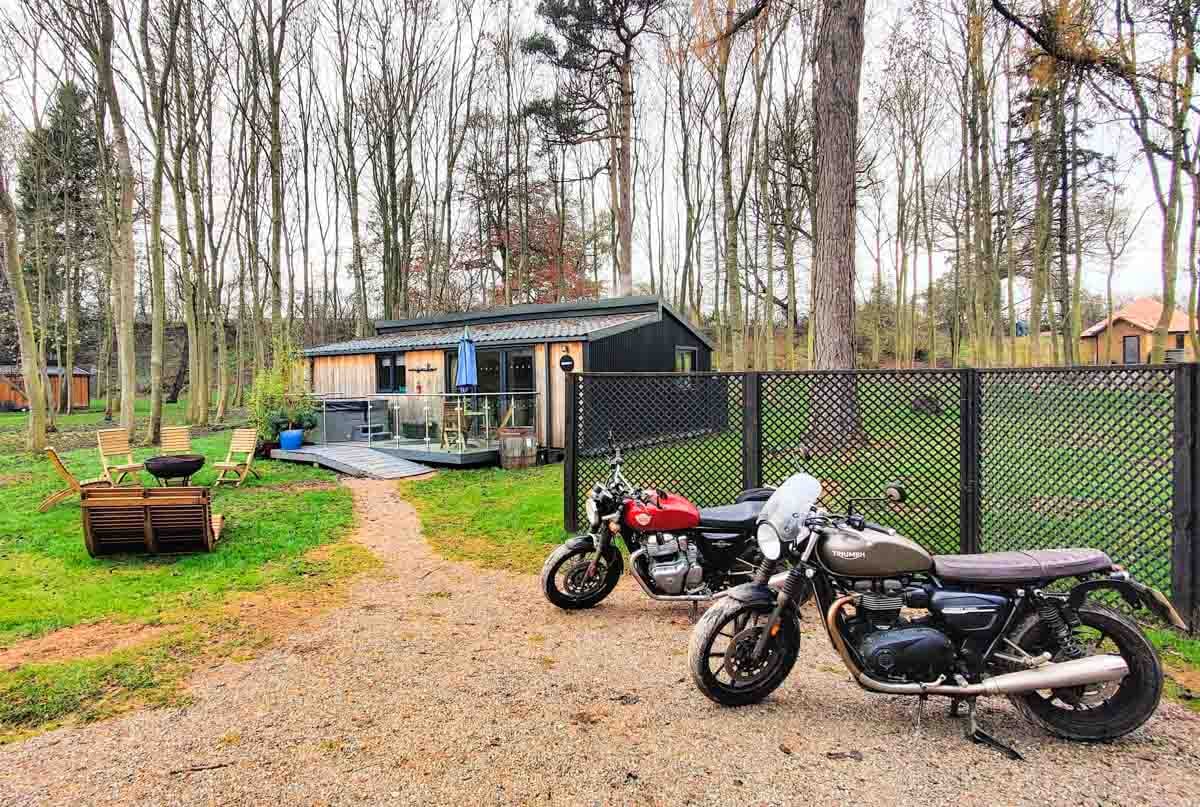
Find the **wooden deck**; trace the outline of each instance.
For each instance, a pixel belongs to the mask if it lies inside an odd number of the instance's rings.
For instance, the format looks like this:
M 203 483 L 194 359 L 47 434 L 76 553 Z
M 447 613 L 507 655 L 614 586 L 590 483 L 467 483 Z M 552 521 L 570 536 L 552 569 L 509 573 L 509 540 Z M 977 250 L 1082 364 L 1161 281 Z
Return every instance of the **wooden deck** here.
M 333 444 L 329 445 L 306 445 L 295 451 L 275 449 L 270 452 L 273 459 L 310 463 L 352 476 L 380 479 L 396 479 L 420 475 L 431 472 L 431 468 L 364 445 L 354 444 Z

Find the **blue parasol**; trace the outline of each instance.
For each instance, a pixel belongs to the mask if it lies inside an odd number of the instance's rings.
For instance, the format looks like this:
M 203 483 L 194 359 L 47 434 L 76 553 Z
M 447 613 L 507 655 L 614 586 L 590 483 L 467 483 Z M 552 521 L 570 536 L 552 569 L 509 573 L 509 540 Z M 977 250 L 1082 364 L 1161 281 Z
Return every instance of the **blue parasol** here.
M 475 345 L 470 336 L 468 328 L 464 327 L 463 334 L 458 343 L 457 365 L 455 385 L 459 392 L 465 393 L 473 391 L 478 382 Z

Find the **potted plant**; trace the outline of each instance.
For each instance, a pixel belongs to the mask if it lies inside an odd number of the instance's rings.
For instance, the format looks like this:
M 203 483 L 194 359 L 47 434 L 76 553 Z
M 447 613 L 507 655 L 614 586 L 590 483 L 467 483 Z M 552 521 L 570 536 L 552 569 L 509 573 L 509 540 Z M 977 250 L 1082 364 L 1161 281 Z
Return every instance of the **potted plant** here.
M 318 423 L 316 414 L 310 404 L 302 399 L 275 411 L 269 419 L 270 427 L 278 436 L 280 448 L 284 450 L 296 450 L 302 445 L 305 431 L 316 427 Z

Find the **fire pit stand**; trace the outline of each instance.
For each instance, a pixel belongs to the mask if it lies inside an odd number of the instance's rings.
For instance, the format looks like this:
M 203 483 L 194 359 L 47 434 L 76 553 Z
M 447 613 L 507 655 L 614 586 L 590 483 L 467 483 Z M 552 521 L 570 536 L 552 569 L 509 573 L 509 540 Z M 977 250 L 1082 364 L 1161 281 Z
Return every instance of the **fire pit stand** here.
M 201 455 L 166 455 L 148 458 L 144 462 L 144 469 L 157 479 L 162 486 L 167 486 L 171 480 L 179 480 L 180 485 L 185 486 L 189 484 L 191 476 L 201 469 L 205 463 L 205 457 Z

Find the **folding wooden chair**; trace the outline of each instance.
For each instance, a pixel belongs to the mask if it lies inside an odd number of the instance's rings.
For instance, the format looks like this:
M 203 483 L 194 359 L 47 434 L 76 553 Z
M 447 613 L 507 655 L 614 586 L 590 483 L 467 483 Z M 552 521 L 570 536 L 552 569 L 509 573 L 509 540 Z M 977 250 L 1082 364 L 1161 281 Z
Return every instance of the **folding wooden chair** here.
M 463 412 L 464 408 L 461 399 L 447 397 L 444 401 L 441 431 L 441 447 L 451 448 L 456 443 L 460 448 L 465 447 L 464 435 Z
M 229 483 L 235 482 L 234 477 L 226 478 L 226 473 L 236 476 L 236 486 L 240 487 L 249 474 L 259 478 L 259 474 L 253 469 L 252 465 L 257 445 L 257 432 L 252 428 L 234 429 L 225 461 L 215 463 L 214 467 L 220 471 L 213 483 L 214 487 L 224 482 Z M 243 459 L 237 459 L 234 455 L 241 455 Z
M 83 488 L 92 487 L 111 487 L 111 482 L 107 479 L 102 477 L 91 479 L 79 480 L 67 470 L 56 450 L 52 447 L 46 447 L 46 453 L 54 469 L 68 486 L 66 489 L 55 492 L 44 499 L 39 507 L 39 512 L 45 513 L 58 503 L 72 496 L 80 493 Z
M 127 475 L 136 480 L 136 475 L 143 469 L 143 465 L 134 461 L 127 433 L 124 429 L 111 429 L 97 431 L 99 451 L 103 470 L 103 478 L 107 479 L 113 486 L 119 485 Z M 125 462 L 110 463 L 110 458 L 119 458 L 125 457 Z M 116 478 L 112 477 L 115 472 Z
M 186 426 L 165 426 L 161 427 L 160 448 L 160 455 L 184 455 L 193 453 L 190 442 L 190 427 Z

